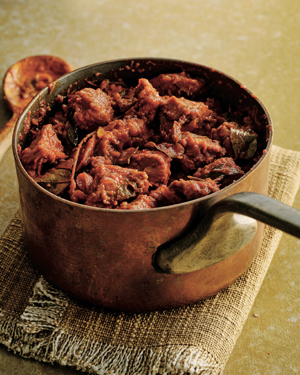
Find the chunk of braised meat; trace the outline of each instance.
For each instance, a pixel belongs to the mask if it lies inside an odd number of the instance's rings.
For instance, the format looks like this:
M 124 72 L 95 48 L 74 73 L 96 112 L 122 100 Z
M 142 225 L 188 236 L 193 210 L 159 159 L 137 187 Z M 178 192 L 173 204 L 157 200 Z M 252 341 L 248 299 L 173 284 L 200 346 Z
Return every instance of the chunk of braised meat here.
M 171 96 L 173 95 L 179 97 L 185 96 L 190 97 L 198 96 L 203 94 L 205 90 L 205 81 L 197 78 L 192 78 L 184 72 L 180 73 L 162 74 L 150 80 L 151 83 L 159 93 L 160 95 L 164 96 L 166 95 Z
M 60 111 L 56 113 L 47 121 L 53 126 L 53 129 L 57 135 L 61 135 L 62 137 L 66 138 L 67 134 L 66 135 L 67 116 L 67 115 L 64 111 Z
M 147 79 L 141 78 L 138 84 L 135 89 L 135 95 L 137 98 L 137 102 L 135 106 L 126 113 L 131 114 L 135 114 L 139 117 L 143 119 L 147 124 L 153 121 L 156 115 L 158 109 L 164 100 L 155 89 Z
M 73 202 L 80 203 L 84 204 L 87 196 L 88 195 L 81 190 L 76 187 L 69 189 L 69 194 L 70 198 Z
M 118 160 L 123 150 L 130 147 L 137 147 L 148 141 L 152 136 L 152 131 L 148 129 L 144 121 L 144 120 L 134 117 L 125 117 L 125 118 L 112 121 L 110 124 L 103 128 L 98 129 L 97 133 L 99 140 L 94 154 L 105 156 L 115 162 Z
M 207 137 L 194 134 L 195 133 L 185 132 L 179 142 L 186 150 L 182 156 L 181 163 L 185 171 L 196 171 L 198 168 L 210 163 L 226 154 L 226 149 L 220 145 L 220 143 Z
M 213 180 L 217 182 L 222 183 L 222 185 L 227 185 L 237 179 L 244 175 L 244 171 L 238 166 L 232 158 L 228 157 L 224 157 L 216 160 L 214 162 L 207 165 L 203 167 L 198 169 L 192 176 L 203 179 L 207 178 L 211 178 Z
M 112 161 L 111 160 L 106 158 L 102 156 L 93 156 L 90 161 L 89 168 L 89 173 L 92 177 L 93 176 L 96 174 L 96 170 L 99 165 L 112 165 Z
M 169 132 L 167 139 L 169 140 L 169 142 L 177 144 L 180 139 L 181 139 L 182 135 L 181 126 L 178 121 L 174 121 L 172 127 Z
M 94 156 L 91 158 L 90 165 L 91 170 L 94 169 L 96 169 L 99 165 L 103 164 L 110 165 L 112 164 L 111 160 L 106 158 L 103 156 Z M 92 171 L 91 172 L 92 174 Z
M 74 121 L 79 128 L 86 131 L 92 131 L 96 129 L 100 126 L 105 126 L 113 119 L 114 113 L 111 103 L 111 100 L 109 96 L 103 92 L 100 88 L 96 89 L 90 88 L 85 88 L 69 96 L 68 101 L 69 108 L 74 111 L 73 116 Z
M 76 179 L 76 183 L 78 188 L 85 194 L 85 198 L 88 193 L 90 189 L 93 182 L 93 177 L 89 174 L 85 172 L 81 172 L 83 173 L 79 173 Z
M 174 121 L 177 121 L 182 131 L 190 131 L 202 135 L 208 135 L 212 127 L 216 126 L 217 120 L 212 110 L 202 102 L 197 102 L 182 98 L 178 98 L 173 96 L 169 98 L 166 98 L 160 109 L 160 128 L 163 135 L 168 136 L 173 126 Z
M 229 157 L 233 157 L 234 153 L 230 137 L 231 129 L 236 127 L 236 123 L 224 121 L 221 125 L 216 128 L 212 128 L 211 131 L 211 138 L 220 142 L 226 149 L 227 153 Z
M 146 172 L 148 176 L 149 182 L 154 186 L 158 186 L 163 184 L 167 184 L 171 173 L 170 168 L 170 163 L 172 159 L 165 154 L 159 151 L 146 150 L 142 150 L 137 152 L 132 155 L 129 167 L 142 171 Z
M 98 140 L 97 145 L 95 148 L 94 156 L 102 156 L 106 158 L 111 160 L 112 163 L 115 163 L 118 159 L 123 149 L 129 146 L 127 145 L 130 144 L 130 138 L 128 132 L 126 128 L 122 126 L 124 120 L 115 120 L 120 123 L 120 127 L 118 128 L 106 131 L 105 128 L 98 128 L 97 132 Z
M 233 122 L 225 122 L 215 129 L 212 129 L 211 134 L 211 138 L 220 140 L 226 149 L 228 156 L 244 159 L 251 159 L 255 154 L 257 150 L 258 140 L 257 142 L 258 137 L 257 133 L 250 128 L 246 126 L 241 127 L 237 123 Z
M 153 136 L 153 130 L 148 128 L 146 123 L 144 120 L 134 116 L 126 116 L 122 119 L 114 120 L 104 128 L 106 132 L 107 131 L 111 131 L 116 130 L 121 131 L 125 130 L 130 138 L 130 145 L 139 145 L 145 142 Z
M 129 110 L 135 103 L 137 99 L 134 95 L 135 93 L 135 88 L 133 87 L 128 88 L 118 83 L 111 82 L 108 80 L 103 80 L 100 85 L 100 87 L 106 94 L 112 98 L 112 106 L 117 110 L 123 113 Z
M 171 204 L 175 204 L 203 197 L 212 193 L 220 190 L 219 185 L 214 181 L 208 178 L 204 180 L 184 180 L 182 179 L 174 181 L 168 186 L 162 186 L 161 189 L 162 193 L 168 200 Z
M 108 165 L 100 164 L 95 170 L 95 175 L 89 190 L 85 204 L 87 205 L 101 207 L 114 207 L 123 201 L 133 198 L 139 194 L 143 194 L 147 193 L 150 185 L 148 179 L 147 173 L 125 168 L 115 165 Z
M 130 162 L 132 155 L 136 153 L 138 150 L 138 148 L 136 147 L 130 147 L 122 151 L 119 158 L 118 157 L 117 164 L 120 165 L 126 165 L 130 164 Z
M 84 171 L 78 174 L 76 178 L 76 183 L 73 177 L 70 182 L 69 193 L 70 199 L 75 202 L 79 202 L 84 203 L 87 197 L 87 195 L 93 181 L 93 177 L 96 173 L 96 170 L 99 165 L 110 165 L 112 164 L 111 160 L 106 158 L 102 156 L 91 156 L 89 159 L 89 173 Z M 62 166 L 62 163 L 58 164 Z M 78 170 L 80 168 L 77 168 L 77 172 Z M 73 165 L 72 168 L 73 171 Z
M 203 122 L 206 120 L 210 120 L 213 116 L 213 112 L 202 102 L 198 102 L 189 100 L 185 98 L 178 98 L 174 96 L 170 96 L 172 97 L 167 97 L 161 107 L 161 112 L 165 114 L 168 119 L 174 121 L 178 121 L 183 124 L 192 119 L 199 118 L 199 123 Z
M 53 164 L 58 161 L 67 158 L 67 156 L 64 152 L 64 149 L 61 143 L 53 129 L 51 124 L 47 124 L 42 127 L 41 130 L 36 133 L 35 139 L 31 142 L 30 146 L 21 151 L 20 158 L 24 167 L 27 171 L 30 176 L 33 177 L 40 176 L 43 164 L 48 162 Z
M 135 199 L 131 202 L 122 202 L 118 208 L 128 210 L 134 210 L 132 209 L 139 210 L 144 209 L 155 208 L 156 206 L 156 200 L 152 197 L 148 195 L 142 194 L 144 195 L 140 195 Z
M 155 205 L 155 207 L 158 207 L 167 206 L 171 204 L 171 202 L 163 195 L 162 190 L 163 189 L 165 188 L 165 185 L 162 185 L 157 188 L 149 192 L 149 196 L 154 199 Z

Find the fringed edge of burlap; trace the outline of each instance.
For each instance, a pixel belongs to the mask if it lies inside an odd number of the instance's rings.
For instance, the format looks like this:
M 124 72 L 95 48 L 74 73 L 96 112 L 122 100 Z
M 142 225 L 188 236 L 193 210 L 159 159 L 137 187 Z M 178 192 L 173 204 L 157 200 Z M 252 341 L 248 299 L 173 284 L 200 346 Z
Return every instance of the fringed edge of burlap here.
M 28 305 L 19 319 L 15 318 L 4 319 L 5 312 L 0 312 L 0 342 L 13 352 L 26 358 L 33 358 L 39 361 L 71 367 L 80 371 L 102 375 L 123 375 L 127 374 L 142 375 L 216 375 L 221 374 L 222 367 L 209 352 L 197 346 L 175 345 L 166 345 L 161 351 L 161 346 L 154 348 L 132 348 L 120 345 L 116 346 L 85 337 L 81 337 L 70 331 L 64 332 L 59 325 L 60 319 L 68 307 L 68 297 L 62 292 L 52 287 L 42 276 L 36 284 Z

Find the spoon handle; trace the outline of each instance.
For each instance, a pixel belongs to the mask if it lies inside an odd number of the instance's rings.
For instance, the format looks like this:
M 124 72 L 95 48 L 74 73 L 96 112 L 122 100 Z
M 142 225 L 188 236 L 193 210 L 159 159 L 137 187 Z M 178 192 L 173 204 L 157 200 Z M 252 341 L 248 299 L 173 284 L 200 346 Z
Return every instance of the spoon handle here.
M 14 127 L 19 115 L 15 113 L 13 113 L 13 115 L 0 131 L 0 162 L 8 149 L 11 145 L 12 141 L 12 136 Z

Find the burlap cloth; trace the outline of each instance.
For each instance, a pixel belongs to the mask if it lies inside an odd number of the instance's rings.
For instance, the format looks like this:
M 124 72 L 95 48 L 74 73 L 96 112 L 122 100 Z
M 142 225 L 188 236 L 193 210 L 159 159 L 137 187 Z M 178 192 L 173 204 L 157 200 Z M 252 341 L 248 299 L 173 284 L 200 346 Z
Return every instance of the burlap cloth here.
M 13 219 L 0 240 L 0 342 L 16 353 L 38 360 L 72 366 L 82 371 L 98 374 L 132 374 L 136 375 L 173 374 L 221 374 L 238 337 L 267 271 L 282 235 L 280 231 L 267 227 L 264 234 L 263 244 L 249 270 L 232 285 L 215 296 L 188 307 L 168 311 L 138 314 L 110 312 L 76 303 L 65 294 L 49 285 L 32 266 L 23 248 L 22 235 L 22 226 L 18 213 Z M 300 182 L 300 153 L 273 146 L 269 187 L 268 195 L 291 205 L 298 190 Z

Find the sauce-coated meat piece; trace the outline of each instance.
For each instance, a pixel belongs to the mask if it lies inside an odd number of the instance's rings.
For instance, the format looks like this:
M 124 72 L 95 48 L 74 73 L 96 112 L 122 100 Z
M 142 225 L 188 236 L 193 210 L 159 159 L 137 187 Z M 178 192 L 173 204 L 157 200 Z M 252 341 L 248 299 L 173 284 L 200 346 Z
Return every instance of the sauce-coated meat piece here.
M 171 173 L 170 168 L 171 158 L 165 154 L 159 151 L 143 150 L 135 153 L 131 157 L 131 161 L 129 167 L 142 171 L 146 172 L 148 176 L 149 182 L 154 186 L 158 186 L 163 184 L 167 185 Z
M 163 99 L 147 79 L 141 78 L 135 90 L 135 94 L 138 100 L 136 105 L 134 108 L 138 116 L 144 119 L 148 123 L 154 120 L 157 110 L 162 103 Z M 130 114 L 130 109 L 129 112 Z
M 36 134 L 36 138 L 32 142 L 29 147 L 25 148 L 20 154 L 20 158 L 24 166 L 31 177 L 39 176 L 43 165 L 48 162 L 52 164 L 59 160 L 67 158 L 62 145 L 56 134 L 53 129 L 51 123 L 43 126 L 41 130 Z
M 122 132 L 125 131 L 128 135 L 128 140 L 130 145 L 138 144 L 146 142 L 148 138 L 152 137 L 153 131 L 147 127 L 146 122 L 142 119 L 133 116 L 126 116 L 122 119 L 115 120 L 111 122 L 105 127 L 105 131 L 118 131 Z
M 112 98 L 112 104 L 113 108 L 117 109 L 121 112 L 125 112 L 129 110 L 135 103 L 137 99 L 136 99 L 134 95 L 135 91 L 134 87 L 127 88 L 122 85 L 117 83 L 111 82 L 108 80 L 103 80 L 101 83 L 100 87 L 108 96 Z
M 125 168 L 115 165 L 108 165 L 100 164 L 95 170 L 95 176 L 88 192 L 88 195 L 85 203 L 90 206 L 105 207 L 112 207 L 116 206 L 121 202 L 134 197 L 138 195 L 147 193 L 150 185 L 148 179 L 147 173 Z
M 108 159 L 113 163 L 119 158 L 121 153 L 123 149 L 129 147 L 131 141 L 126 128 L 122 126 L 123 122 L 122 120 L 116 120 L 120 125 L 119 127 L 113 128 L 106 131 L 105 128 L 100 128 L 97 130 L 98 142 L 97 147 L 96 145 L 95 155 L 104 157 Z
M 216 160 L 214 162 L 207 165 L 202 168 L 200 168 L 192 175 L 195 177 L 201 178 L 203 179 L 208 177 L 214 180 L 220 181 L 226 176 L 232 176 L 235 180 L 239 178 L 244 175 L 244 171 L 237 165 L 232 158 L 228 157 L 224 157 Z
M 168 187 L 162 186 L 161 190 L 163 195 L 167 198 L 170 203 L 173 204 L 179 203 L 202 197 L 214 192 L 221 190 L 220 189 L 217 183 L 210 179 L 202 180 L 196 181 L 198 180 L 187 180 L 179 179 L 181 180 L 176 180 L 171 183 Z
M 226 149 L 221 146 L 219 142 L 204 136 L 200 136 L 190 132 L 184 132 L 179 143 L 185 148 L 185 152 L 182 156 L 181 162 L 184 169 L 188 171 L 196 171 L 196 169 L 212 162 L 216 159 L 221 157 L 226 154 Z
M 74 111 L 73 118 L 76 124 L 80 129 L 88 131 L 92 131 L 96 129 L 100 126 L 104 126 L 108 124 L 113 118 L 114 113 L 113 109 L 111 105 L 111 100 L 109 96 L 103 92 L 100 88 L 96 89 L 90 88 L 85 88 L 69 96 L 68 104 L 70 109 Z
M 93 177 L 89 174 L 85 172 L 79 173 L 76 179 L 76 182 L 79 189 L 86 194 L 88 194 L 89 191 L 93 181 Z
M 255 154 L 257 150 L 257 140 L 258 136 L 257 133 L 247 126 L 240 126 L 235 122 L 228 122 L 224 121 L 218 128 L 211 130 L 211 138 L 220 140 L 224 146 L 227 150 L 228 155 L 236 158 L 245 159 L 251 159 Z
M 64 111 L 60 111 L 56 113 L 55 112 L 54 116 L 50 117 L 48 122 L 53 126 L 53 129 L 58 136 L 64 136 L 66 135 L 67 119 L 67 115 Z
M 193 96 L 197 96 L 204 93 L 205 83 L 203 80 L 197 79 L 192 78 L 184 72 L 181 73 L 161 74 L 154 78 L 150 80 L 151 83 L 162 96 L 166 95 L 170 96 L 174 95 L 179 97 L 184 96 L 190 97 Z
M 183 131 L 192 131 L 196 133 L 202 132 L 205 135 L 215 125 L 216 121 L 213 111 L 209 109 L 207 105 L 202 102 L 197 102 L 185 99 L 186 98 L 179 98 L 172 96 L 173 97 L 166 98 L 160 109 L 160 126 L 162 133 L 168 135 L 172 128 L 175 121 L 177 122 Z
M 136 117 L 125 117 L 122 119 L 115 120 L 109 123 L 106 127 L 98 129 L 97 133 L 99 140 L 98 144 L 96 148 L 96 154 L 104 156 L 115 162 L 118 160 L 123 150 L 130 147 L 137 147 L 145 143 L 152 136 L 152 132 L 147 127 L 144 120 L 140 119 Z
M 215 140 L 217 140 L 226 148 L 228 156 L 233 156 L 234 154 L 232 146 L 230 137 L 231 131 L 231 129 L 235 127 L 237 125 L 233 122 L 230 122 L 224 121 L 221 125 L 216 128 L 211 129 L 211 138 Z
M 166 185 L 162 185 L 155 189 L 150 191 L 149 196 L 153 198 L 155 203 L 155 207 L 158 207 L 170 205 L 171 203 L 163 194 L 162 190 L 165 189 Z
M 200 126 L 206 121 L 210 121 L 213 119 L 214 115 L 213 111 L 209 109 L 207 105 L 202 102 L 197 102 L 193 101 L 183 98 L 178 98 L 173 96 L 167 99 L 166 99 L 162 106 L 162 111 L 166 116 L 170 120 L 174 121 L 178 121 L 182 124 L 197 118 Z
M 93 169 L 96 169 L 99 165 L 103 164 L 110 165 L 112 164 L 111 160 L 106 158 L 102 156 L 93 156 L 91 159 L 90 163 L 90 167 L 91 169 L 90 173 L 94 175 Z
M 138 148 L 136 147 L 130 147 L 128 148 L 123 150 L 120 156 L 117 161 L 117 164 L 123 166 L 123 165 L 125 166 L 129 164 L 131 159 L 132 155 L 138 151 Z
M 139 210 L 144 209 L 155 208 L 156 206 L 156 202 L 154 198 L 148 195 L 142 194 L 144 195 L 140 195 L 135 199 L 131 202 L 122 202 L 119 207 L 121 209 L 130 210 L 137 209 Z

